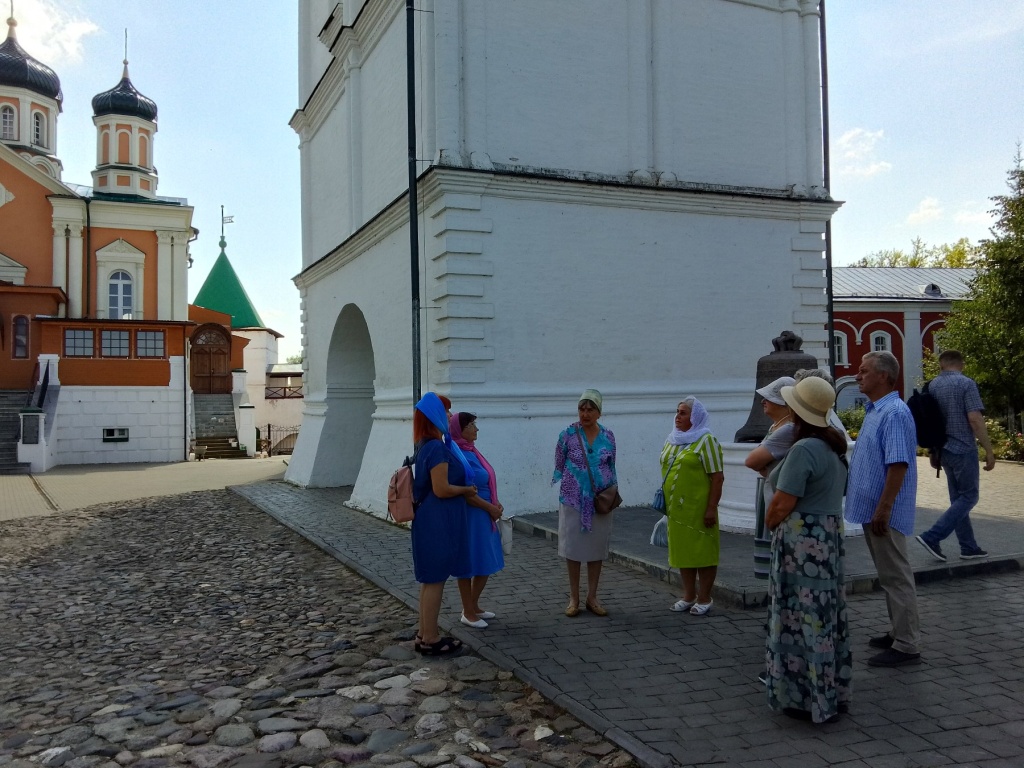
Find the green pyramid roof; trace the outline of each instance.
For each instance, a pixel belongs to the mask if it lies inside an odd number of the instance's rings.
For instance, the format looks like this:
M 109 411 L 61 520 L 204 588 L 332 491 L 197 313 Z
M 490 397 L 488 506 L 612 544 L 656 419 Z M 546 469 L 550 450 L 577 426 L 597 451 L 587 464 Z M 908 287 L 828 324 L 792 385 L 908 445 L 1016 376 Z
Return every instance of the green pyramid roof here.
M 238 276 L 225 253 L 226 241 L 222 235 L 220 242 L 221 252 L 214 264 L 193 303 L 198 306 L 231 315 L 232 328 L 265 327 L 263 322 L 246 292 Z

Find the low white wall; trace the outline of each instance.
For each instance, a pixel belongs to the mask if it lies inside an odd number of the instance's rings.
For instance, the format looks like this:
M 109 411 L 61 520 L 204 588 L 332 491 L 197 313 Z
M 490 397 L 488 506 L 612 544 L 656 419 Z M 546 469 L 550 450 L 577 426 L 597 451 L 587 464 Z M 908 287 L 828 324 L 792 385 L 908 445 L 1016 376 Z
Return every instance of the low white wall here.
M 186 404 L 183 397 L 183 360 L 175 357 L 171 362 L 171 382 L 167 387 L 89 386 L 62 386 L 56 412 L 54 430 L 56 464 L 139 463 L 173 462 L 186 460 Z M 129 434 L 128 442 L 103 442 L 103 428 L 128 428 Z

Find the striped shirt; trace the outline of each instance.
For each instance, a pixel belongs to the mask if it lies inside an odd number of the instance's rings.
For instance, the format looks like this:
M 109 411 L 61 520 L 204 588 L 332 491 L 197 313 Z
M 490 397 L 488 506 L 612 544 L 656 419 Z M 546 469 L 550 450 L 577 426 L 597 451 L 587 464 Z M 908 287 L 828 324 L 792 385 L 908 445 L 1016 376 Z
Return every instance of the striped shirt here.
M 883 490 L 888 465 L 903 463 L 908 464 L 903 482 L 894 502 L 889 523 L 890 527 L 907 536 L 913 536 L 917 483 L 916 460 L 916 431 L 912 415 L 898 392 L 894 391 L 867 405 L 865 418 L 854 447 L 850 468 L 845 513 L 845 520 L 856 525 L 870 523 Z
M 942 372 L 928 383 L 928 392 L 934 396 L 944 416 L 947 439 L 943 449 L 956 454 L 965 454 L 977 451 L 975 436 L 968 420 L 968 414 L 975 411 L 982 412 L 984 408 L 976 383 L 970 378 L 958 371 L 947 370 Z

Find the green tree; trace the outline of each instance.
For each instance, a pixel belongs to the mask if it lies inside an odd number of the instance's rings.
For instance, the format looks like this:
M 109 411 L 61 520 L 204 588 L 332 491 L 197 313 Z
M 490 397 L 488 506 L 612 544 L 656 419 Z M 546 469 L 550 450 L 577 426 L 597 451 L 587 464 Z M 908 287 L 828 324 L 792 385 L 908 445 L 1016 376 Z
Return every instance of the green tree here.
M 929 381 L 939 374 L 940 368 L 937 354 L 931 349 L 927 347 L 922 347 L 922 380 L 918 382 L 918 386 L 923 386 L 924 383 Z
M 286 363 L 291 364 L 299 364 L 303 362 L 303 357 L 302 353 L 297 355 L 291 355 L 286 358 Z
M 944 244 L 930 248 L 927 252 L 928 266 L 960 268 L 974 267 L 982 256 L 982 249 L 980 245 L 972 244 L 968 238 L 964 237 L 952 244 Z
M 850 265 L 856 267 L 972 267 L 981 257 L 981 247 L 972 243 L 965 237 L 953 243 L 929 246 L 919 237 L 912 240 L 910 252 L 899 249 L 885 249 L 874 252 Z
M 981 242 L 982 256 L 966 300 L 955 303 L 939 339 L 942 347 L 961 349 L 967 360 L 965 372 L 977 381 L 990 412 L 1015 414 L 1024 409 L 1024 269 L 1024 167 L 1019 144 L 1014 166 L 1008 173 L 1009 194 L 992 197 L 996 222 L 990 231 L 992 238 Z

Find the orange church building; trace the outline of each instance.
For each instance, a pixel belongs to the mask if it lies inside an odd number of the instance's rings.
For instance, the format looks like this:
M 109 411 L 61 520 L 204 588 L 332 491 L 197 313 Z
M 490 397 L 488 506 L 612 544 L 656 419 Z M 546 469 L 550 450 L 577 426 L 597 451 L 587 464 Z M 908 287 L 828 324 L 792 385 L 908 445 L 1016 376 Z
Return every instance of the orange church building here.
M 158 106 L 133 86 L 126 61 L 118 84 L 92 98 L 97 156 L 90 186 L 65 182 L 57 150 L 58 122 L 64 97 L 57 74 L 27 53 L 17 42 L 15 19 L 8 19 L 8 35 L 0 47 L 0 464 L 39 472 L 57 464 L 178 461 L 186 459 L 196 439 L 189 355 L 206 340 L 216 340 L 217 351 L 202 355 L 204 392 L 232 393 L 232 368 L 241 366 L 241 351 L 247 340 L 230 336 L 230 319 L 217 313 L 195 317 L 188 304 L 189 245 L 198 234 L 192 225 L 193 210 L 184 198 L 159 196 L 154 154 Z

